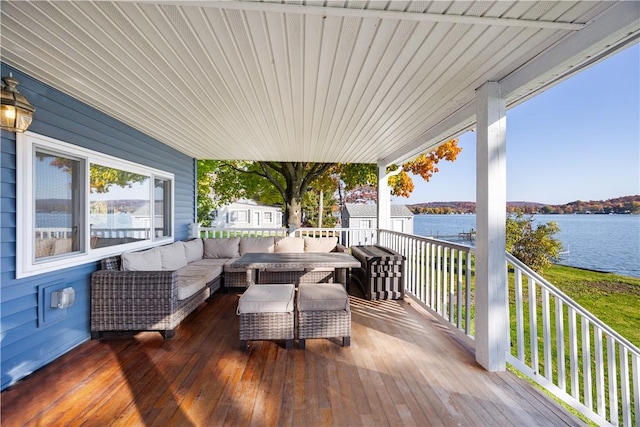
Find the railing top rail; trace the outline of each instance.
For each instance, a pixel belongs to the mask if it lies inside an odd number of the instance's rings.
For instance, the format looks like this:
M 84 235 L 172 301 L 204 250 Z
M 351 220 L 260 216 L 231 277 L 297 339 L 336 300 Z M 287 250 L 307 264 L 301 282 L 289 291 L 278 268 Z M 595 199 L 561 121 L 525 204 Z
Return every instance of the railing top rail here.
M 561 299 L 564 304 L 572 308 L 588 319 L 592 323 L 600 328 L 607 334 L 613 337 L 618 341 L 628 347 L 631 352 L 640 358 L 640 349 L 630 342 L 601 320 L 583 307 L 559 289 L 545 279 L 513 255 L 507 252 L 506 255 L 507 260 L 526 274 L 548 289 Z
M 276 231 L 283 232 L 288 230 L 282 227 L 275 228 L 249 227 L 226 227 L 222 228 L 216 227 L 203 227 L 201 225 L 198 229 L 201 231 L 220 231 L 224 232 L 231 231 Z
M 325 232 L 336 232 L 334 233 L 347 232 L 363 231 L 372 232 L 377 232 L 378 230 L 374 228 L 322 228 L 306 227 L 297 228 L 294 232 L 316 232 L 320 231 Z
M 434 238 L 430 237 L 426 237 L 413 234 L 406 233 L 389 230 L 385 229 L 381 229 L 380 231 L 386 233 L 394 235 L 401 236 L 410 237 L 415 240 L 427 242 L 440 244 L 451 248 L 460 250 L 465 251 L 474 252 L 475 248 L 471 246 L 452 242 L 444 240 Z

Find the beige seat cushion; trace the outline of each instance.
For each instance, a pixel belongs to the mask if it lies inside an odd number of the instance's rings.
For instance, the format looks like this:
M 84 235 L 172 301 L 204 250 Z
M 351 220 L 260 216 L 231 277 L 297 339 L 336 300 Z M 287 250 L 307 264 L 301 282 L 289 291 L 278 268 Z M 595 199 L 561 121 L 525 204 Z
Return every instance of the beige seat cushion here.
M 225 264 L 229 260 L 225 259 L 214 259 L 204 258 L 199 260 L 191 262 L 189 265 L 209 267 L 210 268 L 220 267 L 223 268 Z
M 257 237 L 253 238 L 249 237 L 243 237 L 240 241 L 240 255 L 243 255 L 247 253 L 274 253 L 274 244 L 275 242 L 274 237 Z
M 239 257 L 239 249 L 240 237 L 234 238 L 225 238 L 203 239 L 204 247 L 204 258 L 232 258 Z
M 178 300 L 183 300 L 188 298 L 204 288 L 206 284 L 212 281 L 222 273 L 222 267 L 216 267 L 198 266 L 191 264 L 176 272 L 177 276 L 178 292 Z
M 161 255 L 157 248 L 152 248 L 154 249 L 136 252 L 126 252 L 121 255 L 121 269 L 124 271 L 157 271 L 162 270 L 162 260 Z
M 197 238 L 192 240 L 184 242 L 183 243 L 185 251 L 185 255 L 188 263 L 194 262 L 202 259 L 204 255 L 204 246 L 202 238 Z
M 306 252 L 325 253 L 332 252 L 336 247 L 338 243 L 338 237 L 322 237 L 320 238 L 304 236 L 304 251 Z
M 273 284 L 269 285 L 253 285 L 249 286 L 240 299 L 238 305 L 238 314 L 247 313 L 292 313 L 294 310 L 294 304 L 295 286 L 292 284 Z
M 300 253 L 304 252 L 304 239 L 301 237 L 283 237 L 281 238 L 275 238 L 275 245 L 274 252 L 279 253 Z
M 314 284 L 308 283 L 300 283 L 298 290 L 298 299 L 297 306 L 299 311 L 330 311 L 349 310 L 349 297 L 343 285 L 339 283 Z
M 181 269 L 187 265 L 187 260 L 183 242 L 175 242 L 168 245 L 158 247 L 158 251 L 160 252 L 162 265 L 162 270 L 166 270 L 173 271 Z

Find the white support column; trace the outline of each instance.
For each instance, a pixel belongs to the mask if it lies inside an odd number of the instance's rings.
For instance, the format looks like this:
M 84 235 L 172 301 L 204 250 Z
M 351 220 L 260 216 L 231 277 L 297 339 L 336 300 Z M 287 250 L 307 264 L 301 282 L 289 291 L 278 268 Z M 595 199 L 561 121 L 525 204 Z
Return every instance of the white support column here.
M 386 171 L 387 165 L 379 162 L 378 165 L 378 190 L 377 188 L 378 197 L 377 210 L 378 208 L 377 229 L 390 229 L 391 225 L 390 215 L 391 207 L 391 198 L 388 183 L 388 178 L 389 176 Z
M 494 82 L 487 82 L 476 91 L 477 140 L 476 229 L 476 275 L 475 296 L 476 322 L 475 333 L 476 361 L 489 371 L 504 371 L 506 367 L 506 353 L 508 349 L 508 322 L 507 281 L 505 264 L 506 208 L 506 102 L 502 96 L 500 83 Z

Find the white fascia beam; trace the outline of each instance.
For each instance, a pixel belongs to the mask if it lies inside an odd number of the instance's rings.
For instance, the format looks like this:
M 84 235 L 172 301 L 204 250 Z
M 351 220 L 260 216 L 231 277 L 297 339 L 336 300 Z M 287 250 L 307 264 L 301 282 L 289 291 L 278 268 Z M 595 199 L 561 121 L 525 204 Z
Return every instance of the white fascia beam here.
M 417 138 L 385 158 L 379 160 L 377 164 L 383 164 L 387 165 L 396 164 L 402 164 L 435 147 L 440 144 L 458 136 L 474 127 L 476 110 L 475 102 L 470 102 L 450 115 Z
M 458 24 L 532 28 L 558 30 L 577 31 L 581 30 L 586 24 L 578 23 L 535 20 L 461 15 L 451 15 L 430 13 L 410 12 L 385 10 L 359 9 L 340 7 L 328 7 L 290 4 L 283 4 L 243 1 L 221 1 L 175 0 L 171 1 L 155 0 L 126 0 L 131 2 L 145 4 L 159 4 L 186 7 L 212 8 L 234 10 L 285 13 L 322 16 L 330 16 L 381 19 L 389 20 L 423 22 L 440 22 Z
M 619 51 L 638 40 L 640 36 L 640 1 L 624 1 L 618 2 L 587 25 L 583 30 L 569 35 L 557 44 L 522 67 L 500 80 L 504 96 L 507 100 L 507 107 L 510 108 L 559 83 L 571 76 Z

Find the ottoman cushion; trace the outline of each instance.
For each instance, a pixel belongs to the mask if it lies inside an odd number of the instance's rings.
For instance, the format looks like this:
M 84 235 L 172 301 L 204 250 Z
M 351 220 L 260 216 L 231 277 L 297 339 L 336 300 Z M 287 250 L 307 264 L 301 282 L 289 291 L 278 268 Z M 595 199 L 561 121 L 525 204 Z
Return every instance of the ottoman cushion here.
M 349 310 L 349 300 L 348 295 L 342 284 L 338 283 L 325 283 L 321 284 L 305 283 L 301 283 L 299 286 L 298 311 L 328 311 Z
M 273 284 L 269 285 L 253 285 L 249 286 L 240 299 L 238 305 L 238 314 L 249 313 L 290 313 L 294 311 L 294 304 L 295 286 L 292 284 Z

